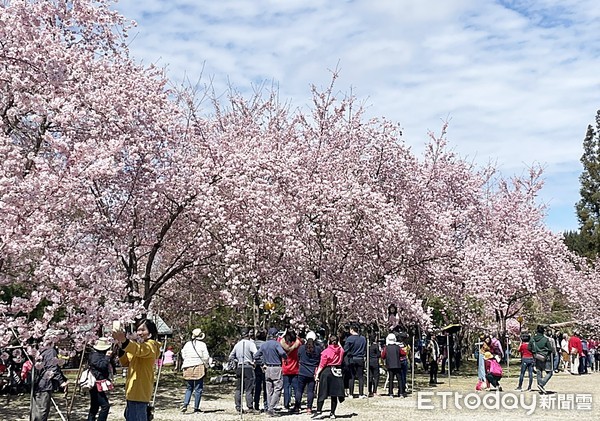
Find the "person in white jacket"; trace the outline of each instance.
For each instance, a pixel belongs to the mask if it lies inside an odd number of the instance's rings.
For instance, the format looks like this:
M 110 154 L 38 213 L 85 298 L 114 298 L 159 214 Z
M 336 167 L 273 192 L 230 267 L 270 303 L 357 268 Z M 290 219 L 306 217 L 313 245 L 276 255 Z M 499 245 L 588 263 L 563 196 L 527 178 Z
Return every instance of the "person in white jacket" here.
M 569 355 L 569 348 L 568 341 L 569 337 L 567 333 L 564 333 L 562 337 L 561 343 L 560 345 L 561 351 L 562 367 L 562 371 L 568 371 L 569 369 L 570 356 Z
M 184 377 L 187 381 L 187 387 L 181 409 L 181 412 L 186 412 L 193 392 L 195 398 L 194 407 L 194 412 L 200 412 L 200 403 L 203 390 L 203 386 L 204 378 L 209 361 L 209 354 L 206 344 L 202 341 L 206 335 L 198 328 L 192 331 L 192 339 L 185 344 L 181 351 L 182 367 L 184 373 Z

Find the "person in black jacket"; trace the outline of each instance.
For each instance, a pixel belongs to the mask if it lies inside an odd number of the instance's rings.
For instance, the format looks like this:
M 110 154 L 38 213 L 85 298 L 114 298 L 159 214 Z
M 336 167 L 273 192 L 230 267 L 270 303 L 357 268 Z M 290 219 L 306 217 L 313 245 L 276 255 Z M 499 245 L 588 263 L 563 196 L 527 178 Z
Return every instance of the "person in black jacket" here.
M 386 345 L 383 350 L 381 356 L 385 363 L 388 373 L 388 393 L 389 397 L 394 397 L 394 379 L 397 379 L 398 383 L 398 397 L 403 396 L 402 391 L 401 368 L 401 349 L 396 340 L 396 336 L 392 333 L 386 337 Z M 405 354 L 403 358 L 407 358 Z
M 55 346 L 42 351 L 39 355 L 35 365 L 34 394 L 33 398 L 32 417 L 32 421 L 47 421 L 48 419 L 52 397 L 52 392 L 61 388 L 67 389 L 68 381 L 60 368 L 58 354 Z M 55 335 L 48 330 L 47 335 Z
M 364 393 L 364 367 L 366 355 L 366 338 L 358 333 L 358 326 L 352 325 L 350 328 L 350 336 L 347 337 L 344 346 L 344 352 L 347 357 L 350 375 L 349 382 L 349 396 L 353 398 L 354 392 L 354 386 L 355 380 L 358 380 L 359 390 L 359 397 L 364 398 L 368 397 Z
M 369 396 L 376 396 L 379 380 L 379 360 L 381 356 L 381 350 L 379 344 L 376 339 L 375 334 L 371 338 L 371 343 L 369 347 L 369 389 Z
M 106 352 L 112 347 L 107 338 L 99 338 L 93 346 L 93 350 L 88 359 L 89 368 L 97 381 L 106 379 L 110 379 L 112 370 L 110 362 L 110 358 Z M 95 386 L 89 389 L 90 397 L 90 406 L 87 421 L 106 421 L 110 408 L 110 404 L 105 391 L 99 391 Z

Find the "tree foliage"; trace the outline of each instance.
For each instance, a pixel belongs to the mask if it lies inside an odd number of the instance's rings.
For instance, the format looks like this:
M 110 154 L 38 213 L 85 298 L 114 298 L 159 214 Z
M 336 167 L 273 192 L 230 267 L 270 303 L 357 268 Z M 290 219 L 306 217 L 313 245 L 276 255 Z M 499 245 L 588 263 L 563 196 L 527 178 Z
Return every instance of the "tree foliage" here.
M 387 305 L 394 301 L 405 324 L 430 328 L 432 305 L 436 309 L 436 323 L 460 322 L 471 328 L 501 324 L 520 313 L 531 296 L 550 289 L 570 292 L 579 275 L 573 273 L 575 259 L 560 240 L 543 225 L 544 208 L 535 202 L 542 185 L 541 171 L 533 167 L 527 176 L 504 179 L 491 167 L 479 168 L 453 153 L 444 126 L 440 134 L 430 133 L 423 156 L 416 156 L 403 140 L 400 126 L 385 119 L 366 119 L 355 97 L 334 95 L 335 72 L 330 87 L 312 89 L 313 104 L 305 111 L 279 103 L 277 92 L 258 92 L 250 99 L 230 91 L 227 102 L 208 96 L 197 97 L 196 89 L 173 90 L 160 69 L 137 65 L 126 50 L 127 21 L 111 10 L 109 1 L 48 2 L 16 0 L 0 8 L 0 284 L 0 343 L 9 341 L 8 326 L 17 328 L 22 339 L 41 338 L 48 327 L 60 328 L 81 343 L 90 340 L 111 318 L 127 320 L 150 309 L 182 330 L 189 329 L 189 316 L 220 315 L 210 327 L 228 322 L 233 326 L 289 323 L 334 332 L 349 320 L 366 323 L 385 322 Z M 275 309 L 266 309 L 265 303 L 275 303 Z
M 589 125 L 583 143 L 583 154 L 581 158 L 581 162 L 583 166 L 583 171 L 580 177 L 580 194 L 581 198 L 576 205 L 577 217 L 580 225 L 578 233 L 570 233 L 565 237 L 567 242 L 575 251 L 591 260 L 596 260 L 597 256 L 600 251 L 600 110 L 597 111 L 596 118 L 596 126 Z

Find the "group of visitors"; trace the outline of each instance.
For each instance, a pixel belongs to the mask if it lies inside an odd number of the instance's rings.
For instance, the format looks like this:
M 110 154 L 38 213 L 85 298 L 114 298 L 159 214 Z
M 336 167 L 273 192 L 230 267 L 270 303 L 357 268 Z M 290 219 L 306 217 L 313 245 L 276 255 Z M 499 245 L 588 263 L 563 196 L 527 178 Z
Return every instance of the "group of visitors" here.
M 240 340 L 235 344 L 229 355 L 229 361 L 236 368 L 236 390 L 234 400 L 237 413 L 255 413 L 261 410 L 274 417 L 283 393 L 283 409 L 293 413 L 305 412 L 317 416 L 322 415 L 324 402 L 329 398 L 331 402 L 330 418 L 335 418 L 336 406 L 347 398 L 363 399 L 377 394 L 379 379 L 380 360 L 383 361 L 388 372 L 388 396 L 406 397 L 408 392 L 406 379 L 409 365 L 410 346 L 406 342 L 409 335 L 390 333 L 386 338 L 383 349 L 373 337 L 368 348 L 366 338 L 360 332 L 358 326 L 353 324 L 349 328 L 348 334 L 340 338 L 334 334 L 328 337 L 326 343 L 321 342 L 311 330 L 301 337 L 291 328 L 282 333 L 272 327 L 266 333 L 265 340 L 260 332 L 254 338 L 254 332 L 248 329 L 242 329 Z M 302 406 L 304 396 L 307 400 L 303 411 Z M 368 370 L 369 382 L 364 381 Z M 263 396 L 263 408 L 259 405 Z
M 551 336 L 546 335 L 546 328 L 542 325 L 538 325 L 533 339 L 529 334 L 523 334 L 521 338 L 522 342 L 519 347 L 519 351 L 521 355 L 521 368 L 517 390 L 522 392 L 522 388 L 525 372 L 528 372 L 529 377 L 527 391 L 532 391 L 533 371 L 536 370 L 536 378 L 538 391 L 543 394 L 547 393 L 546 387 L 554 372 L 558 354 L 555 343 Z
M 477 354 L 478 362 L 478 381 L 476 387 L 477 390 L 495 391 L 496 390 L 503 391 L 499 383 L 502 377 L 502 372 L 500 362 L 504 359 L 505 353 L 501 342 L 497 336 L 483 335 L 480 338 L 480 347 Z
M 561 364 L 557 364 L 555 368 L 557 370 L 569 371 L 573 375 L 581 375 L 600 371 L 600 353 L 598 350 L 599 343 L 597 339 L 587 339 L 576 329 L 570 337 L 567 333 L 554 335 L 554 339 L 557 344 L 557 348 L 560 349 L 560 358 Z
M 155 365 L 160 353 L 160 344 L 158 340 L 158 330 L 153 321 L 144 319 L 139 322 L 135 333 L 128 336 L 124 330 L 117 329 L 113 331 L 113 341 L 105 337 L 99 338 L 93 345 L 87 363 L 85 385 L 90 397 L 90 404 L 87 421 L 106 421 L 110 410 L 110 404 L 107 392 L 113 389 L 112 379 L 115 372 L 115 363 L 114 358 L 118 358 L 120 365 L 128 368 L 125 386 L 126 407 L 124 416 L 127 421 L 148 421 L 152 409 L 149 405 L 152 397 L 155 372 Z M 39 353 L 32 370 L 33 397 L 31 419 L 35 421 L 47 421 L 52 404 L 58 408 L 52 392 L 62 391 L 67 392 L 69 383 L 62 370 L 65 359 L 60 357 L 56 347 L 49 347 Z
M 264 413 L 275 417 L 283 394 L 283 409 L 293 413 L 305 413 L 321 416 L 326 399 L 331 401 L 330 418 L 335 418 L 338 405 L 348 398 L 364 398 L 377 395 L 381 362 L 387 371 L 386 394 L 390 397 L 408 397 L 407 374 L 412 363 L 409 336 L 398 329 L 398 324 L 390 317 L 390 329 L 383 346 L 372 336 L 369 343 L 356 325 L 351 325 L 347 334 L 341 336 L 331 335 L 323 343 L 312 330 L 305 333 L 287 329 L 284 333 L 273 327 L 265 332 L 244 328 L 228 356 L 236 377 L 234 400 L 237 413 Z M 160 358 L 165 366 L 175 365 L 176 356 L 171 346 L 162 355 L 156 326 L 151 320 L 141 320 L 133 336 L 119 329 L 113 330 L 112 339 L 101 337 L 94 343 L 87 366 L 95 381 L 104 385 L 111 382 L 117 356 L 121 366 L 127 369 L 125 388 L 125 421 L 149 421 L 152 417 L 151 408 L 156 362 Z M 522 334 L 518 352 L 522 356 L 517 391 L 531 391 L 535 372 L 537 389 L 542 394 L 548 393 L 546 388 L 553 374 L 562 369 L 578 375 L 598 369 L 600 364 L 596 357 L 597 341 L 583 339 L 578 330 L 571 335 L 555 334 L 539 324 L 534 335 Z M 177 360 L 187 384 L 180 412 L 200 412 L 204 381 L 210 358 L 203 330 L 193 329 L 190 340 L 184 344 Z M 48 348 L 39 354 L 35 369 L 39 378 L 35 384 L 32 417 L 33 421 L 47 421 L 53 392 L 60 388 L 66 390 L 68 382 L 61 369 L 61 361 L 55 348 Z M 508 356 L 497 336 L 482 336 L 478 350 L 478 390 L 501 391 L 502 369 L 500 362 Z M 90 405 L 87 421 L 106 421 L 111 408 L 106 389 L 99 386 L 89 388 Z M 430 386 L 435 386 L 442 355 L 435 335 L 430 334 L 420 347 L 421 357 L 427 359 Z M 189 409 L 193 397 L 193 409 Z M 364 381 L 368 371 L 368 382 Z
M 351 379 L 350 388 L 353 394 L 354 379 L 359 381 L 359 393 L 363 392 L 364 384 L 363 372 L 366 349 L 366 339 L 359 334 L 353 325 L 343 347 L 339 344 L 338 336 L 330 335 L 326 344 L 321 343 L 314 332 L 309 331 L 303 339 L 297 336 L 296 332 L 289 329 L 282 335 L 273 327 L 268 330 L 265 340 L 253 341 L 251 332 L 247 329 L 242 330 L 241 338 L 234 346 L 228 358 L 236 367 L 236 381 L 235 404 L 237 412 L 251 413 L 260 411 L 260 396 L 264 393 L 264 412 L 274 417 L 283 391 L 283 408 L 293 413 L 300 413 L 303 395 L 306 391 L 306 413 L 321 415 L 324 403 L 327 398 L 331 399 L 330 418 L 334 418 L 337 404 L 346 398 L 344 384 L 343 367 L 347 368 Z M 245 407 L 241 395 L 244 391 Z M 315 395 L 317 399 L 315 410 L 314 405 Z
M 282 333 L 272 327 L 265 333 L 242 328 L 240 339 L 231 350 L 229 357 L 235 368 L 236 378 L 235 407 L 238 412 L 250 413 L 262 411 L 274 417 L 283 393 L 283 408 L 292 413 L 304 412 L 318 416 L 322 414 L 325 401 L 331 400 L 330 418 L 335 418 L 336 407 L 347 398 L 364 398 L 377 395 L 379 380 L 380 359 L 384 363 L 388 373 L 388 396 L 406 397 L 408 392 L 406 378 L 409 365 L 410 346 L 406 342 L 408 335 L 390 332 L 383 347 L 374 338 L 367 349 L 367 339 L 360 333 L 357 325 L 351 325 L 348 334 L 341 337 L 330 335 L 324 344 L 312 330 L 300 337 L 291 328 Z M 126 404 L 124 417 L 126 421 L 147 421 L 151 419 L 153 389 L 157 361 L 161 360 L 163 365 L 174 365 L 176 357 L 171 346 L 162 355 L 156 325 L 149 319 L 138 322 L 135 334 L 129 335 L 122 329 L 113 329 L 112 338 L 101 337 L 94 343 L 86 365 L 95 382 L 102 383 L 103 387 L 89 387 L 90 404 L 87 421 L 106 421 L 111 407 L 107 393 L 111 388 L 117 362 L 126 370 L 125 392 Z M 200 412 L 204 381 L 210 357 L 201 328 L 191 331 L 191 339 L 183 345 L 178 360 L 187 385 L 180 412 Z M 57 389 L 57 384 L 66 391 L 68 382 L 61 370 L 55 347 L 44 350 L 40 355 L 39 374 L 44 380 L 39 382 L 35 388 L 33 421 L 47 421 L 50 408 L 51 393 Z M 369 381 L 365 388 L 365 370 L 369 371 Z M 193 410 L 189 409 L 193 397 Z M 263 396 L 263 409 L 259 406 Z M 358 393 L 354 392 L 358 383 Z
M 557 357 L 557 349 L 552 338 L 546 335 L 546 328 L 542 325 L 538 325 L 534 337 L 527 333 L 521 334 L 521 343 L 518 350 L 521 356 L 521 365 L 517 391 L 523 391 L 523 385 L 525 374 L 529 375 L 526 391 L 532 391 L 533 373 L 535 369 L 537 380 L 537 390 L 543 394 L 547 393 L 545 388 L 554 373 L 555 362 Z M 502 391 L 501 381 L 503 373 L 500 363 L 506 356 L 500 340 L 495 336 L 488 336 L 480 337 L 480 346 L 478 354 L 478 377 L 477 390 L 494 391 Z

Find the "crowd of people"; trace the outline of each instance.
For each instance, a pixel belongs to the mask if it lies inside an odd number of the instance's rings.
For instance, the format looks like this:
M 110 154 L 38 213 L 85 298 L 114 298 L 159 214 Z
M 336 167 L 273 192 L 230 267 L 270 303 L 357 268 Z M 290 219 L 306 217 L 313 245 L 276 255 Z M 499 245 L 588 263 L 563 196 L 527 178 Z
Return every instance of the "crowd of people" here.
M 381 372 L 386 376 L 384 396 L 404 398 L 411 392 L 406 382 L 412 364 L 422 364 L 423 371 L 429 373 L 429 386 L 438 385 L 437 376 L 447 363 L 452 370 L 458 369 L 461 360 L 447 351 L 453 349 L 448 335 L 444 344 L 435 334 L 424 335 L 416 343 L 414 354 L 409 343 L 409 335 L 401 330 L 391 306 L 387 335 L 381 343 L 377 335 L 372 335 L 367 339 L 356 324 L 349 325 L 347 333 L 320 338 L 314 331 L 296 331 L 290 328 L 282 332 L 273 327 L 266 331 L 244 328 L 228 356 L 228 365 L 235 374 L 236 381 L 233 399 L 237 413 L 265 413 L 272 417 L 283 411 L 293 414 L 307 413 L 317 417 L 323 416 L 325 401 L 330 400 L 329 418 L 335 419 L 338 405 L 346 399 L 362 399 L 378 395 Z M 111 338 L 102 337 L 95 342 L 87 359 L 87 366 L 95 383 L 88 388 L 90 401 L 88 421 L 106 421 L 110 410 L 109 394 L 117 363 L 125 369 L 125 421 L 148 421 L 152 419 L 152 402 L 157 366 L 179 366 L 187 385 L 180 408 L 181 412 L 200 412 L 205 378 L 211 358 L 201 328 L 194 329 L 178 355 L 171 346 L 161 349 L 156 326 L 150 319 L 138 322 L 134 335 L 127 335 L 123 329 L 114 329 Z M 523 333 L 518 349 L 521 361 L 517 391 L 532 391 L 535 374 L 537 392 L 544 394 L 554 373 L 564 371 L 576 376 L 600 370 L 600 352 L 596 352 L 599 341 L 584 338 L 577 330 L 571 335 L 550 331 L 546 326 L 538 325 L 535 334 Z M 33 421 L 47 421 L 53 393 L 59 390 L 67 391 L 68 382 L 61 368 L 65 360 L 53 346 L 42 351 L 36 359 L 32 414 Z M 502 391 L 502 363 L 510 356 L 498 337 L 483 335 L 474 353 L 478 366 L 477 391 Z M 0 355 L 0 367 L 9 366 L 9 356 L 21 363 L 18 378 L 31 379 L 32 361 L 17 354 L 23 352 L 17 348 L 9 355 L 5 352 Z M 451 365 L 447 358 L 455 360 Z M 193 397 L 193 409 L 189 408 Z
M 598 340 L 585 339 L 577 329 L 570 337 L 567 333 L 554 332 L 549 326 L 538 325 L 533 336 L 529 333 L 522 333 L 518 351 L 521 361 L 517 391 L 532 391 L 534 377 L 535 373 L 537 391 L 542 394 L 550 393 L 546 388 L 553 374 L 563 371 L 575 375 L 587 374 L 596 371 L 600 371 L 600 353 L 596 352 L 598 345 Z M 496 391 L 503 391 L 500 382 L 502 375 L 502 370 L 497 368 L 497 364 L 507 358 L 507 353 L 503 349 L 501 341 L 495 336 L 481 336 L 477 355 L 478 361 L 478 379 L 476 390 Z M 523 386 L 527 374 L 527 388 Z
M 238 413 L 264 413 L 275 417 L 276 410 L 321 416 L 326 399 L 330 400 L 329 418 L 335 418 L 337 406 L 346 399 L 364 399 L 368 396 L 377 396 L 382 364 L 387 374 L 385 396 L 405 398 L 408 393 L 407 380 L 412 354 L 407 333 L 401 331 L 398 324 L 391 317 L 388 336 L 381 343 L 375 334 L 368 341 L 356 324 L 350 325 L 348 331 L 340 336 L 332 335 L 322 340 L 314 331 L 297 332 L 289 328 L 282 332 L 273 327 L 264 332 L 243 328 L 240 337 L 229 355 L 229 364 L 236 376 L 234 402 Z M 111 406 L 108 395 L 117 366 L 122 367 L 125 378 L 125 421 L 149 421 L 152 417 L 152 398 L 157 366 L 177 366 L 182 370 L 186 388 L 180 408 L 181 412 L 201 412 L 201 402 L 205 376 L 211 359 L 201 329 L 195 329 L 177 356 L 171 345 L 162 351 L 157 328 L 153 321 L 144 319 L 138 323 L 132 336 L 121 329 L 114 330 L 111 338 L 101 337 L 93 345 L 87 360 L 87 368 L 93 377 L 93 385 L 86 387 L 90 402 L 87 421 L 107 421 Z M 44 350 L 39 356 L 35 371 L 45 380 L 36 382 L 33 397 L 33 421 L 47 421 L 51 406 L 52 392 L 67 391 L 68 381 L 62 371 L 63 363 L 55 346 Z M 438 362 L 442 357 L 434 335 L 420 339 L 418 347 L 424 369 L 430 370 L 433 384 L 437 383 Z M 188 409 L 193 397 L 193 409 Z M 279 403 L 283 395 L 283 407 Z
M 407 387 L 407 377 L 412 349 L 407 343 L 408 334 L 392 329 L 386 337 L 383 345 L 372 336 L 369 343 L 356 324 L 351 324 L 347 333 L 340 336 L 331 335 L 322 340 L 314 331 L 297 332 L 290 328 L 282 332 L 273 327 L 265 331 L 256 331 L 246 328 L 242 329 L 239 339 L 229 353 L 227 365 L 235 372 L 236 380 L 234 398 L 237 413 L 254 413 L 263 412 L 273 417 L 281 410 L 291 413 L 306 413 L 318 417 L 323 415 L 325 400 L 330 400 L 329 418 L 335 419 L 337 406 L 346 399 L 362 399 L 377 395 L 380 381 L 380 360 L 388 373 L 386 396 L 404 398 L 410 392 Z M 192 334 L 192 340 L 184 345 L 181 355 L 183 367 L 202 365 L 207 365 L 209 358 L 205 343 L 197 340 L 201 332 L 197 329 Z M 199 413 L 202 390 L 202 379 L 188 380 L 188 388 L 181 406 L 182 413 L 187 411 L 192 389 L 196 392 L 194 411 Z

